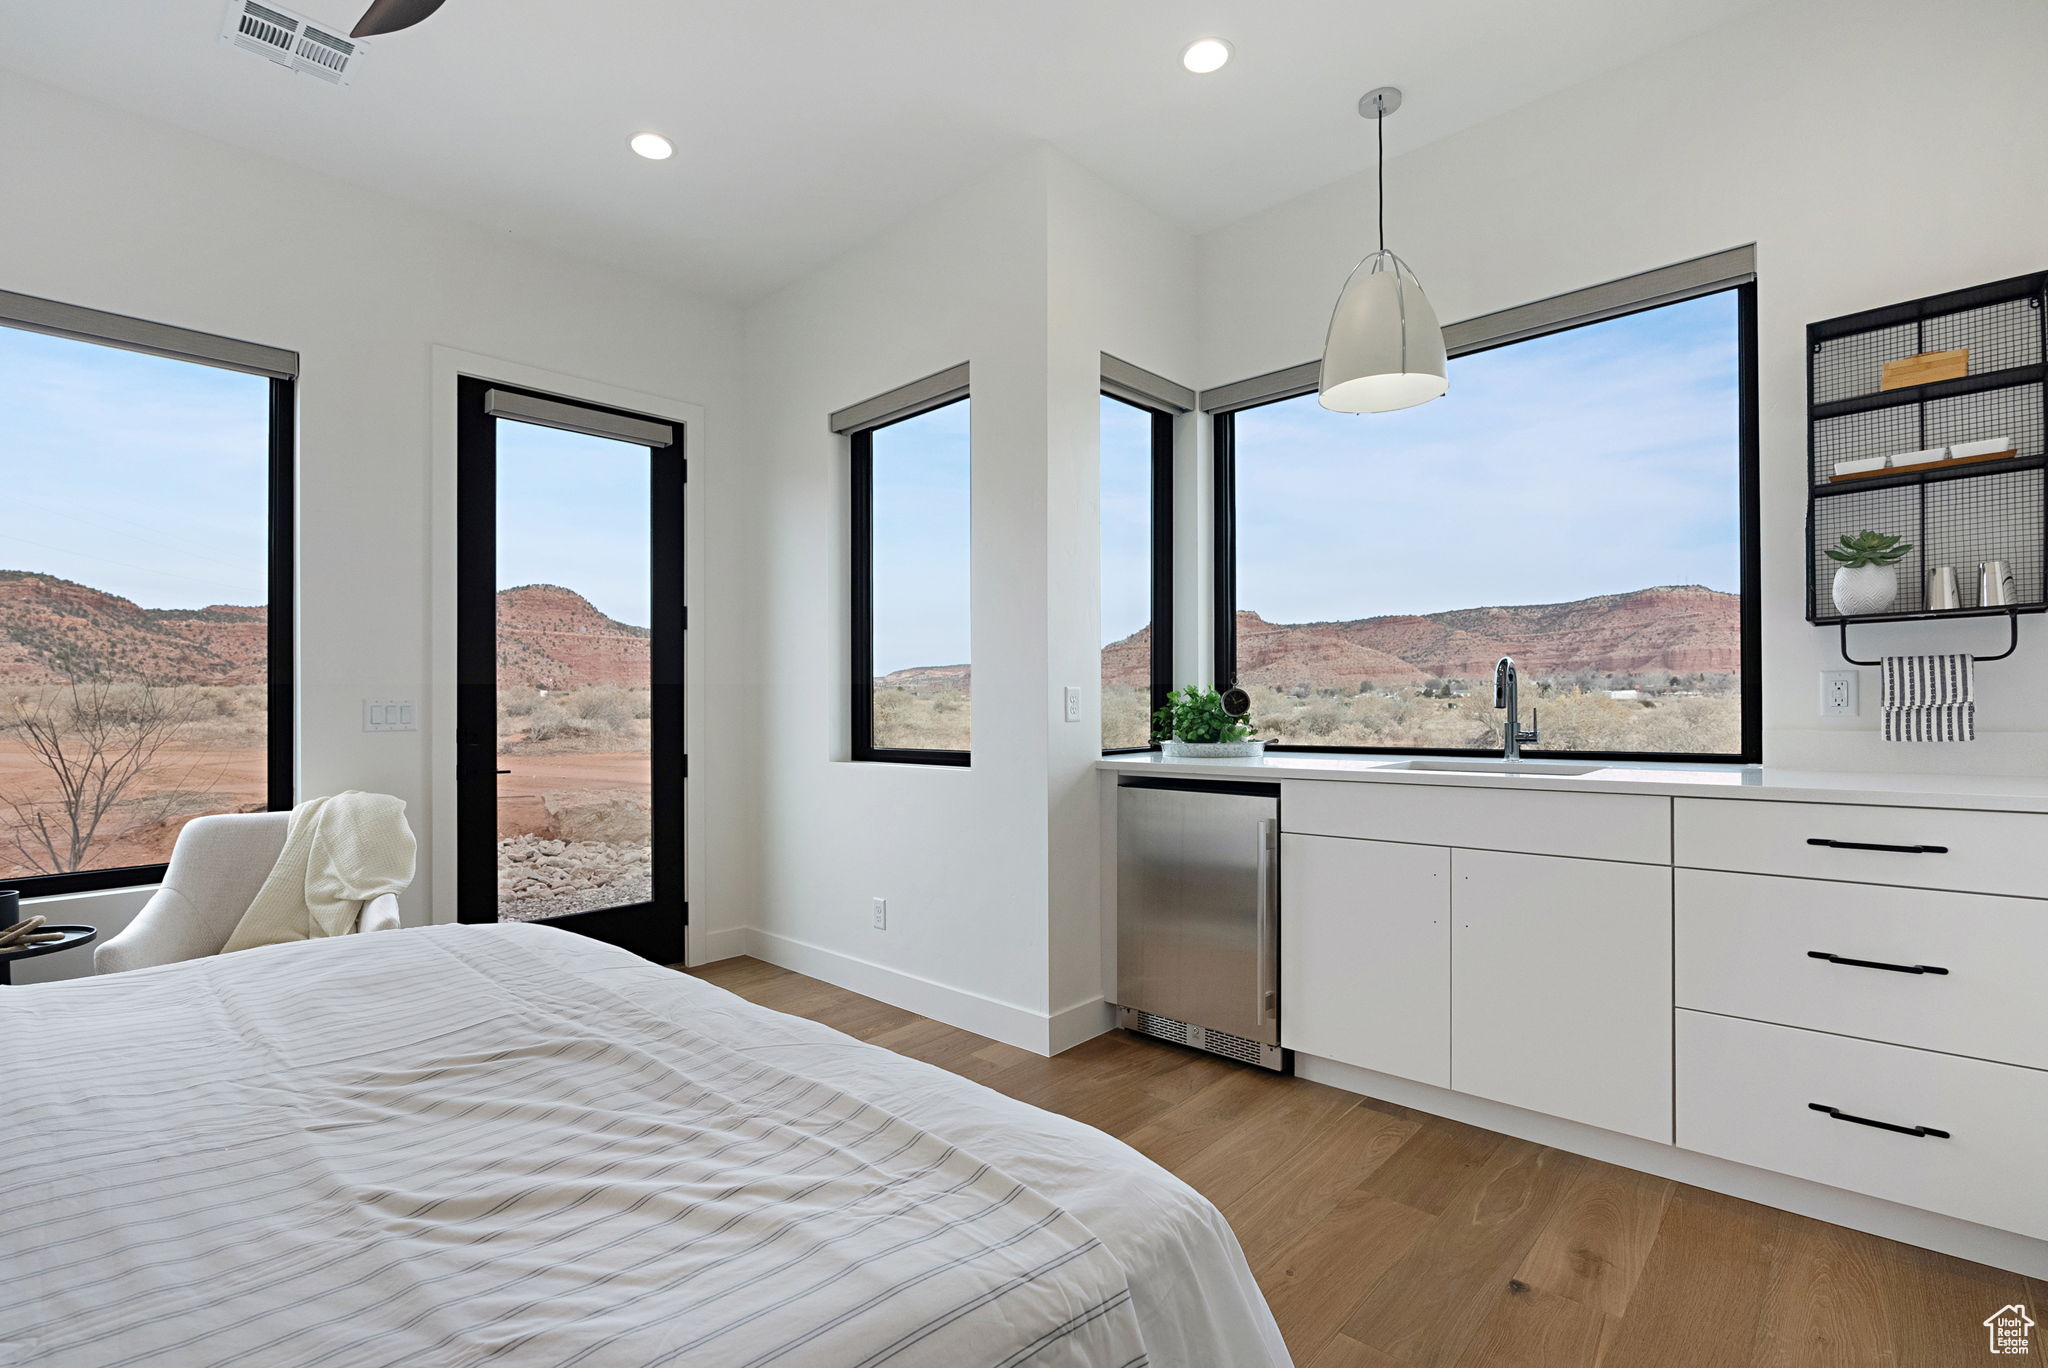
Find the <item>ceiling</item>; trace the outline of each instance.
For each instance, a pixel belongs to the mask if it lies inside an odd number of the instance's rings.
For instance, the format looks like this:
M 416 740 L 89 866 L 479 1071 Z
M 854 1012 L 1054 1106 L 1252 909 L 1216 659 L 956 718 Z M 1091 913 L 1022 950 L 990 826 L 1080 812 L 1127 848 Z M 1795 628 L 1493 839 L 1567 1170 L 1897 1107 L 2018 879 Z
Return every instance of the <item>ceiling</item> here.
M 1393 155 L 1569 86 L 1757 6 L 1762 0 L 1360 0 L 751 0 L 453 0 L 420 27 L 371 41 L 350 87 L 341 90 L 232 49 L 219 38 L 226 0 L 0 0 L 0 63 L 38 79 L 543 243 L 735 301 L 756 299 L 1033 145 L 1048 144 L 1191 231 L 1204 231 L 1369 166 L 1373 139 L 1353 107 L 1368 87 L 1399 84 L 1408 103 L 1387 129 Z M 1187 41 L 1213 33 L 1235 44 L 1235 60 L 1213 76 L 1189 75 L 1178 61 Z M 285 6 L 346 32 L 368 0 L 300 0 Z M 626 138 L 641 129 L 669 135 L 677 155 L 657 164 L 630 154 Z

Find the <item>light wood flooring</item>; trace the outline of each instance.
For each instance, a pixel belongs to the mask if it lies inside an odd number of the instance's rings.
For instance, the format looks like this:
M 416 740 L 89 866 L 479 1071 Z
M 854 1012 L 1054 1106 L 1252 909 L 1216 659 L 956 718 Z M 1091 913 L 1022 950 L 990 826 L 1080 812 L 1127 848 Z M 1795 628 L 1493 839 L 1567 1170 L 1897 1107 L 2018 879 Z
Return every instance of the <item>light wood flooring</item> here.
M 1095 1126 L 1128 1142 L 1211 1198 L 1230 1220 L 1300 1368 L 1916 1368 L 2040 1362 L 2041 1343 L 2024 1359 L 1990 1357 L 1982 1320 L 2015 1301 L 2048 1326 L 2048 1284 L 1686 1186 L 1291 1077 L 1279 1077 L 1166 1043 L 1114 1031 L 1049 1060 L 749 958 L 696 969 L 698 976 L 770 1008 L 805 1017 Z

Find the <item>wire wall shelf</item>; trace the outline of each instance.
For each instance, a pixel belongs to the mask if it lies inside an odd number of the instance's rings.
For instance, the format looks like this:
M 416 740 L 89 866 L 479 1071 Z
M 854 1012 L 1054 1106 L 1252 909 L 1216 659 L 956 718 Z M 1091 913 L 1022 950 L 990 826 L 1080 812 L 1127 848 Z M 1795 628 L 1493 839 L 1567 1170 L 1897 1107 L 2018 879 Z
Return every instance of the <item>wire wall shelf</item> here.
M 2048 306 L 2048 271 L 1809 324 L 1808 621 L 1827 625 L 2014 615 L 2048 611 Z M 1867 530 L 1900 537 L 1913 547 L 1897 565 L 1899 594 L 1885 611 L 1846 616 L 1836 609 L 1831 590 L 1835 564 L 1824 553 L 1842 537 Z M 2002 561 L 2013 581 L 2009 602 L 1979 602 L 1979 565 Z M 1956 607 L 1936 608 L 1929 603 L 1929 574 L 1938 567 L 1951 567 L 1960 590 Z M 1887 367 L 1918 366 L 1935 359 L 1938 378 L 1885 388 Z M 1957 457 L 1928 459 L 1925 453 L 1959 448 Z M 1844 462 L 1864 462 L 1863 470 L 1838 471 Z

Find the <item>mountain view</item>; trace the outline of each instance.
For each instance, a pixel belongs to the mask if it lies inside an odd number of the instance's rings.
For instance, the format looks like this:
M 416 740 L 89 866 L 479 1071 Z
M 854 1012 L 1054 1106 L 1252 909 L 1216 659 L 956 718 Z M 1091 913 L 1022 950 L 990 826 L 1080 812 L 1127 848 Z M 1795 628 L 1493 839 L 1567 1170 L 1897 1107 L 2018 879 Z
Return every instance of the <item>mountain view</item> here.
M 1523 700 L 1542 709 L 1543 745 L 1563 749 L 1728 752 L 1739 750 L 1740 600 L 1737 595 L 1691 585 L 1655 587 L 1557 604 L 1498 606 L 1328 622 L 1276 625 L 1251 610 L 1237 614 L 1238 682 L 1253 693 L 1257 735 L 1305 744 L 1470 747 L 1499 746 L 1501 726 L 1491 706 L 1491 677 L 1499 656 L 1514 656 L 1523 680 Z M 914 722 L 921 745 L 946 745 L 972 686 L 969 665 L 901 669 L 876 680 L 877 705 Z M 1151 639 L 1149 627 L 1102 648 L 1105 735 L 1142 737 L 1147 724 Z

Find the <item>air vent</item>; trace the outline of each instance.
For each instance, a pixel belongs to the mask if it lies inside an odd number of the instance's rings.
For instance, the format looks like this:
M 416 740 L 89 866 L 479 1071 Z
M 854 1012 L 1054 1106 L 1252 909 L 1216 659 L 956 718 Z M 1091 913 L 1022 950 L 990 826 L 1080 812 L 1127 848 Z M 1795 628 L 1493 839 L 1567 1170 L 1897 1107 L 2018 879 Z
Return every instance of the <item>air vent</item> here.
M 346 85 L 353 66 L 363 50 L 358 42 L 329 32 L 296 13 L 252 0 L 230 0 L 223 28 L 223 38 L 242 51 L 254 53 L 280 65 L 312 75 L 333 84 Z
M 1119 1024 L 1125 1029 L 1188 1046 L 1259 1067 L 1279 1071 L 1285 1069 L 1285 1052 L 1280 1046 L 1271 1046 L 1229 1033 L 1208 1029 L 1172 1018 L 1124 1007 L 1119 1009 Z

